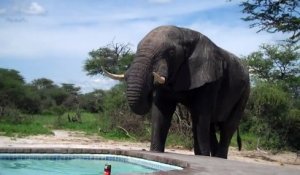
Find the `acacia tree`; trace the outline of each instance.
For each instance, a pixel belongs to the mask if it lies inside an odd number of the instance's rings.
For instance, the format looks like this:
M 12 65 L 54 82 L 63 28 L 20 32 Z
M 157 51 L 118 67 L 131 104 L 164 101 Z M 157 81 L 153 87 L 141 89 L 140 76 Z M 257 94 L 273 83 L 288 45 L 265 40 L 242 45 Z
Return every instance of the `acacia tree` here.
M 271 33 L 278 32 L 289 33 L 289 39 L 293 42 L 298 42 L 300 39 L 300 4 L 299 0 L 247 0 L 243 2 L 242 1 L 241 5 L 243 9 L 242 12 L 248 15 L 242 20 L 248 21 L 253 23 L 249 27 L 259 27 L 258 32 L 262 31 L 266 31 Z
M 84 70 L 88 72 L 87 73 L 88 75 L 92 75 L 103 74 L 101 67 L 102 66 L 109 70 L 111 72 L 117 73 L 121 73 L 125 72 L 128 68 L 130 64 L 133 59 L 134 55 L 129 46 L 131 46 L 129 44 L 115 43 L 113 42 L 109 44 L 96 50 L 93 50 L 89 52 L 89 58 L 85 61 L 84 66 Z
M 52 80 L 45 78 L 41 78 L 33 80 L 31 84 L 38 90 L 47 89 L 54 88 L 55 86 L 54 82 Z
M 139 134 L 143 132 L 137 131 L 143 126 L 136 124 L 141 122 L 134 117 L 136 117 L 130 110 L 127 104 L 125 95 L 124 94 L 125 88 L 124 84 L 121 82 L 110 90 L 105 92 L 101 97 L 95 97 L 98 98 L 102 98 L 102 101 L 100 101 L 103 106 L 102 108 L 98 108 L 97 110 L 103 112 L 102 114 L 107 122 L 104 129 L 117 130 L 121 128 L 122 132 L 133 132 Z M 124 73 L 128 68 L 134 57 L 134 53 L 130 49 L 129 44 L 115 43 L 113 42 L 109 44 L 96 50 L 92 50 L 89 54 L 89 58 L 85 61 L 84 65 L 84 69 L 87 73 L 87 74 L 92 76 L 98 74 L 105 75 L 100 67 L 103 67 L 113 73 Z

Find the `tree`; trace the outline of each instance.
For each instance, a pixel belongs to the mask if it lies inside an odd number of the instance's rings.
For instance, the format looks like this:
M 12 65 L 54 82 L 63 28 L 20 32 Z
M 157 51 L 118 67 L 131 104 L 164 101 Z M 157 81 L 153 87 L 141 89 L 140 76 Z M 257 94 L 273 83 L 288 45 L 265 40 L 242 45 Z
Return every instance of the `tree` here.
M 75 87 L 74 84 L 62 83 L 61 87 L 55 84 L 52 80 L 45 78 L 40 78 L 32 81 L 31 85 L 39 95 L 41 100 L 40 105 L 41 103 L 41 110 L 44 111 L 48 111 L 58 106 L 63 105 L 66 109 L 71 110 L 72 110 L 79 106 L 78 96 L 80 93 L 80 87 Z
M 62 83 L 62 87 L 65 91 L 69 93 L 69 94 L 78 95 L 80 90 L 80 87 L 75 87 L 74 84 L 72 84 Z
M 18 71 L 15 70 L 5 69 L 0 68 L 0 116 L 5 114 L 5 110 L 9 109 L 12 110 L 19 110 L 20 112 L 29 113 L 38 113 L 40 110 L 40 98 L 38 94 L 36 94 L 32 87 L 26 84 L 23 78 Z
M 33 80 L 31 84 L 39 90 L 46 89 L 54 88 L 55 86 L 54 82 L 52 80 L 45 78 L 41 78 Z
M 104 94 L 103 103 L 104 112 L 106 116 L 109 116 L 111 122 L 109 123 L 111 124 L 110 128 L 112 128 L 116 127 L 122 118 L 125 119 L 124 113 L 130 111 L 128 106 L 127 103 L 124 91 L 125 91 L 125 87 L 124 83 L 121 83 L 116 85 Z
M 134 54 L 132 52 L 129 46 L 129 44 L 124 44 L 116 43 L 112 43 L 100 48 L 96 50 L 91 50 L 93 51 L 89 52 L 89 57 L 85 62 L 84 66 L 84 70 L 88 72 L 86 73 L 89 75 L 103 74 L 101 67 L 102 66 L 109 70 L 111 72 L 117 73 L 121 73 L 125 72 L 128 68 L 130 63 L 133 59 Z
M 266 81 L 280 84 L 293 93 L 295 98 L 299 97 L 300 87 L 300 76 L 299 78 L 300 70 L 300 61 L 299 63 L 300 57 L 299 46 L 289 43 L 273 45 L 262 45 L 259 51 L 251 53 L 250 55 L 246 57 L 247 62 L 249 67 L 250 74 L 254 76 L 261 81 Z
M 299 75 L 300 71 L 300 58 L 299 47 L 294 44 L 288 43 L 284 44 L 272 45 L 262 45 L 259 51 L 253 53 L 246 57 L 250 72 L 254 81 L 246 111 L 250 114 L 247 119 L 243 122 L 242 127 L 247 126 L 246 131 L 251 131 L 257 134 L 259 138 L 263 138 L 260 145 L 266 148 L 282 148 L 291 147 L 295 149 L 299 149 L 300 144 L 294 142 L 300 139 L 300 132 L 299 128 L 300 122 L 299 98 L 300 86 L 300 79 Z
M 61 89 L 63 91 L 67 94 L 66 95 L 65 99 L 64 99 L 62 104 L 66 109 L 71 110 L 76 110 L 78 113 L 80 105 L 79 104 L 80 102 L 79 97 L 80 91 L 80 87 L 75 87 L 74 84 L 71 84 L 63 83 Z
M 21 100 L 25 95 L 25 83 L 23 78 L 19 73 L 19 72 L 15 70 L 7 69 L 0 68 L 0 107 L 2 112 L 6 107 L 15 107 L 20 105 L 21 104 Z
M 137 115 L 130 111 L 125 95 L 124 91 L 125 91 L 125 83 L 121 83 L 116 85 L 108 91 L 106 91 L 103 97 L 103 111 L 104 121 L 108 122 L 106 123 L 105 124 L 104 129 L 120 133 L 117 135 L 123 135 L 129 137 L 132 137 L 131 133 L 135 136 L 145 137 L 147 124 L 145 124 L 144 120 L 149 118 L 145 117 L 137 116 Z M 126 135 L 124 135 L 125 131 Z
M 98 112 L 102 112 L 103 110 L 103 100 L 105 93 L 105 91 L 101 90 L 94 90 L 94 91 L 80 96 L 80 107 L 85 110 L 89 112 L 95 113 Z
M 259 27 L 258 32 L 262 31 L 266 31 L 272 33 L 277 32 L 288 33 L 290 41 L 296 42 L 300 40 L 300 10 L 299 6 L 300 4 L 299 0 L 247 0 L 241 3 L 241 5 L 243 8 L 242 12 L 249 15 L 242 20 L 254 22 L 249 27 Z
M 241 124 L 248 127 L 241 129 L 246 129 L 245 131 L 249 132 L 253 132 L 257 135 L 260 140 L 260 145 L 258 146 L 263 146 L 265 148 L 274 148 L 278 149 L 287 148 L 292 148 L 298 150 L 300 149 L 300 143 L 296 141 L 300 139 L 300 110 L 295 106 L 294 101 L 290 93 L 286 91 L 279 85 L 274 83 L 266 82 L 259 82 L 256 86 L 252 88 L 250 97 L 248 103 L 247 109 L 251 115 Z

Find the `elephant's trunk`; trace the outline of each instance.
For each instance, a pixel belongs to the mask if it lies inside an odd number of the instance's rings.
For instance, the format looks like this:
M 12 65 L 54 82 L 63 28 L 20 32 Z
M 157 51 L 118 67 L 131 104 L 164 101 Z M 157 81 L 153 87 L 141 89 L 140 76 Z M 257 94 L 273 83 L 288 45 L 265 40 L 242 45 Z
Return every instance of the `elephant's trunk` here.
M 128 103 L 132 111 L 136 113 L 137 114 L 141 115 L 145 114 L 150 110 L 152 101 L 152 91 L 153 87 L 152 68 L 151 62 L 152 60 L 149 55 L 146 51 L 144 52 L 138 49 L 136 57 L 133 62 L 129 70 L 126 75 L 127 89 L 127 97 Z

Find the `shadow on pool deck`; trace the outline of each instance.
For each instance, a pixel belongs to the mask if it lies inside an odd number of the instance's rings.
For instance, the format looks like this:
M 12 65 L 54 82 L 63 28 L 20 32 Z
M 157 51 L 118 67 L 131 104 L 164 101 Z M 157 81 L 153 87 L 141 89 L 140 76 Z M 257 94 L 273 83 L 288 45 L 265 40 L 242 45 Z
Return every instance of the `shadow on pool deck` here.
M 172 153 L 159 153 L 144 151 L 120 150 L 99 149 L 87 148 L 34 148 L 26 147 L 22 148 L 18 147 L 19 148 L 6 147 L 8 148 L 0 148 L 0 153 L 56 153 L 81 154 L 85 153 L 96 154 L 108 154 L 123 155 L 141 158 L 156 161 L 173 165 L 179 166 L 185 168 L 182 170 L 176 170 L 165 172 L 161 172 L 151 173 L 149 174 L 156 175 L 207 175 L 205 174 L 214 175 L 234 175 L 238 174 L 243 175 L 253 174 L 262 175 L 280 175 L 287 175 L 300 174 L 300 170 L 295 168 L 283 167 L 277 167 L 269 165 L 263 165 L 236 161 L 210 157 L 201 156 L 185 155 L 178 154 Z

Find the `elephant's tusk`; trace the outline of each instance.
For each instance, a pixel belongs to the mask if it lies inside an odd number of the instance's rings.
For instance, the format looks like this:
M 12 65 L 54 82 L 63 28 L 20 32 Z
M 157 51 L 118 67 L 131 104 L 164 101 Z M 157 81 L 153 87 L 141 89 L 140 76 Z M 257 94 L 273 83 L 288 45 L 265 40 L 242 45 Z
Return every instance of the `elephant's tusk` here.
M 165 84 L 166 79 L 164 78 L 166 77 L 161 76 L 155 72 L 153 72 L 154 79 L 154 83 L 163 84 Z
M 101 67 L 101 68 L 104 74 L 110 78 L 116 80 L 120 80 L 121 81 L 125 79 L 125 75 L 123 74 L 113 74 L 109 72 L 102 66 Z

